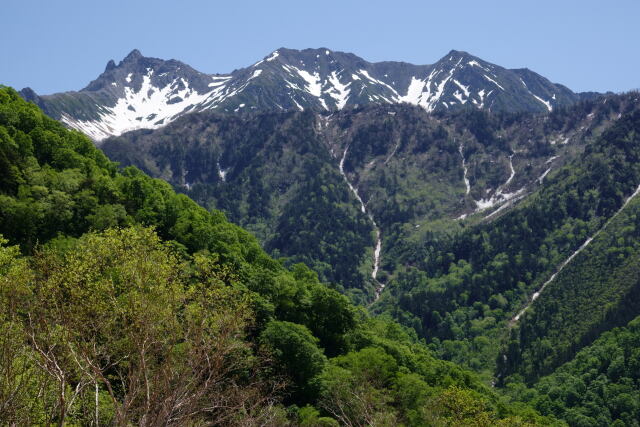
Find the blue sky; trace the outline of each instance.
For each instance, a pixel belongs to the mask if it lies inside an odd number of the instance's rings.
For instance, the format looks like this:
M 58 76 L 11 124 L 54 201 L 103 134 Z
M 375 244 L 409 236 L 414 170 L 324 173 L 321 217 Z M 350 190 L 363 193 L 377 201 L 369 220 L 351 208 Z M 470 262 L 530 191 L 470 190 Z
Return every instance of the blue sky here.
M 41 94 L 81 88 L 101 73 L 109 59 L 119 61 L 134 48 L 140 49 L 144 55 L 183 61 L 203 72 L 228 72 L 251 64 L 279 47 L 303 48 L 322 47 L 354 53 L 369 61 L 398 60 L 420 64 L 433 63 L 452 49 L 465 50 L 488 61 L 510 68 L 528 67 L 555 82 L 564 84 L 575 91 L 624 91 L 640 87 L 640 24 L 640 0 L 595 1 L 589 0 L 487 0 L 429 1 L 379 0 L 257 1 L 235 0 L 127 1 L 55 0 L 2 0 L 0 83 L 19 88 L 29 86 Z

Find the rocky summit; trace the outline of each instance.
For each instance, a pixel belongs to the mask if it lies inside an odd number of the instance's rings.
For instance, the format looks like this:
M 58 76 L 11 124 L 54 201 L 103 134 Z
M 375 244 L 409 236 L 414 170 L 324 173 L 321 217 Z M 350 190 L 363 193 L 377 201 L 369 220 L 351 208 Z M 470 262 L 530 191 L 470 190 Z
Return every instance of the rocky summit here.
M 334 51 L 325 48 L 297 50 L 280 48 L 250 66 L 225 74 L 205 74 L 179 61 L 144 57 L 139 50 L 134 50 L 117 64 L 112 60 L 108 62 L 104 72 L 82 90 L 40 96 L 28 87 L 20 91 L 23 97 L 38 104 L 48 115 L 65 123 L 68 127 L 82 131 L 96 141 L 132 130 L 159 128 L 187 113 L 208 110 L 224 112 L 299 110 L 340 110 L 350 106 L 405 103 L 417 105 L 430 112 L 466 109 L 478 109 L 497 112 L 546 112 L 558 107 L 570 105 L 594 94 L 576 94 L 566 87 L 552 82 L 528 69 L 506 69 L 464 52 L 452 50 L 433 65 L 418 65 L 390 61 L 371 63 L 353 54 Z

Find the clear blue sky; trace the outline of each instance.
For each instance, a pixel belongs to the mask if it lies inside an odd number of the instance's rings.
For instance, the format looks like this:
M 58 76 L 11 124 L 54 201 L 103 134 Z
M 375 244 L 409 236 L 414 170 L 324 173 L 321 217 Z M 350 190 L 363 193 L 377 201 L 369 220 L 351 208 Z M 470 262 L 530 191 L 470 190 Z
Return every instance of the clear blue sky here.
M 576 91 L 623 91 L 640 87 L 640 0 L 521 0 L 460 0 L 456 1 L 352 0 L 283 1 L 209 0 L 127 0 L 96 1 L 92 0 L 2 0 L 0 34 L 0 83 L 18 88 L 29 86 L 41 94 L 81 88 L 101 73 L 109 59 L 119 61 L 134 48 L 140 49 L 144 55 L 183 61 L 204 73 L 227 72 L 251 64 L 279 47 L 303 48 L 322 47 L 354 53 L 369 61 L 398 60 L 421 64 L 433 63 L 452 49 L 465 50 L 488 61 L 510 68 L 527 67 Z

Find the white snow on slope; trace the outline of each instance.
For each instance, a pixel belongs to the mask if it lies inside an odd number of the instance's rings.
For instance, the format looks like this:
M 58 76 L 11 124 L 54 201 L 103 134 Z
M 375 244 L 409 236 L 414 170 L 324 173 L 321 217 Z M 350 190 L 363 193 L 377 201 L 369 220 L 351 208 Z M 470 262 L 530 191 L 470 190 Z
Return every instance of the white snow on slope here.
M 424 81 L 412 76 L 406 95 L 399 97 L 399 101 L 421 106 L 429 112 L 433 111 L 443 95 L 445 87 L 452 78 L 454 73 L 457 69 L 462 59 L 460 59 L 449 71 L 446 76 L 436 83 L 436 79 L 443 70 L 432 70 Z
M 463 94 L 456 90 L 457 91 L 453 93 L 453 95 L 460 103 L 464 105 L 467 101 L 467 99 L 464 99 Z M 448 109 L 448 104 L 447 107 Z
M 542 184 L 544 179 L 547 175 L 552 169 L 550 166 L 541 176 L 537 178 L 538 182 L 541 184 Z
M 376 245 L 374 249 L 373 266 L 371 277 L 376 284 L 375 296 L 375 300 L 378 299 L 385 286 L 385 285 L 377 280 L 377 274 L 379 270 L 381 249 L 381 232 L 372 214 L 366 210 L 366 205 L 361 198 L 356 187 L 353 185 L 344 171 L 344 164 L 348 153 L 349 145 L 346 145 L 343 155 L 339 163 L 339 170 L 352 193 L 360 203 L 362 213 L 368 216 L 373 226 L 376 233 Z
M 258 69 L 254 71 L 252 75 L 249 79 L 250 80 L 257 77 L 262 73 L 262 69 Z
M 224 182 L 226 181 L 226 175 L 228 171 L 228 169 L 225 169 L 227 170 L 221 168 L 220 162 L 218 159 L 217 164 L 218 174 L 221 180 Z
M 532 93 L 530 94 L 537 99 L 537 100 L 545 105 L 549 112 L 553 111 L 552 110 L 552 107 L 550 102 L 548 101 L 546 101 L 540 97 Z
M 495 80 L 484 74 L 483 73 L 483 77 L 489 81 L 493 83 L 497 86 L 504 91 L 505 89 L 498 83 Z
M 87 121 L 74 119 L 64 113 L 60 119 L 69 126 L 83 132 L 96 141 L 100 141 L 110 136 L 117 136 L 128 131 L 139 129 L 155 129 L 165 125 L 178 118 L 181 114 L 198 109 L 216 108 L 219 103 L 241 92 L 246 88 L 248 81 L 239 87 L 235 88 L 227 86 L 231 76 L 211 76 L 213 82 L 209 83 L 212 90 L 201 94 L 189 86 L 189 82 L 183 78 L 175 79 L 164 87 L 156 87 L 151 82 L 154 71 L 148 68 L 139 90 L 126 86 L 124 90 L 124 96 L 118 100 L 113 107 L 101 107 L 98 113 L 100 119 Z
M 300 111 L 303 111 L 304 109 L 296 100 L 294 97 L 291 97 L 291 99 L 296 106 Z
M 328 80 L 332 87 L 325 92 L 335 100 L 337 109 L 342 109 L 346 105 L 350 93 L 350 89 L 348 88 L 351 84 L 351 82 L 344 84 L 341 83 L 336 72 L 337 71 L 333 71 L 329 77 Z
M 351 91 L 349 88 L 351 82 L 345 84 L 340 81 L 341 72 L 337 71 L 332 72 L 325 81 L 322 81 L 320 74 L 317 72 L 311 73 L 307 71 L 293 66 L 283 65 L 283 68 L 293 77 L 299 77 L 303 80 L 305 84 L 304 88 L 286 79 L 285 81 L 290 88 L 299 91 L 305 92 L 317 98 L 324 109 L 329 110 L 323 95 L 329 95 L 335 102 L 337 108 L 342 109 L 346 105 Z M 297 107 L 302 110 L 303 109 L 297 101 L 293 100 Z
M 279 52 L 278 51 L 274 51 L 267 59 L 266 57 L 266 61 L 269 62 L 274 60 L 279 56 Z
M 480 99 L 479 103 L 476 99 L 472 99 L 472 103 L 478 106 L 478 108 L 482 108 L 484 107 L 485 97 L 487 97 L 494 91 L 490 91 L 485 95 L 486 90 L 482 89 L 477 93 Z
M 506 182 L 501 185 L 492 196 L 486 199 L 481 199 L 476 201 L 476 213 L 493 207 L 508 201 L 521 195 L 525 191 L 525 187 L 522 188 L 512 193 L 505 193 L 504 191 L 512 181 L 515 175 L 515 171 L 512 160 L 513 154 L 509 156 L 510 175 L 506 181 Z
M 384 86 L 392 92 L 394 97 L 392 102 L 398 102 L 399 96 L 397 92 L 393 87 L 382 81 L 374 78 L 371 76 L 369 74 L 366 70 L 362 69 L 358 71 L 360 72 L 359 73 L 370 81 L 376 84 L 378 84 Z
M 307 85 L 306 90 L 312 95 L 316 97 L 320 97 L 322 92 L 322 87 L 319 74 L 316 72 L 312 74 L 306 71 L 295 67 L 291 67 L 298 73 L 301 78 L 305 81 Z
M 489 70 L 478 63 L 477 61 L 473 60 L 471 61 L 469 61 L 468 64 L 469 65 L 478 67 L 488 72 Z
M 454 79 L 451 80 L 464 92 L 465 97 L 467 97 L 468 98 L 470 94 L 469 87 L 470 86 L 465 86 L 461 84 L 458 80 Z
M 452 56 L 450 66 L 440 69 L 433 69 L 428 76 L 411 76 L 408 86 L 391 85 L 374 77 L 365 68 L 351 72 L 338 68 L 325 75 L 320 73 L 320 68 L 303 68 L 305 64 L 294 66 L 277 62 L 289 75 L 284 77 L 284 82 L 291 91 L 285 90 L 290 100 L 289 107 L 303 108 L 309 100 L 309 95 L 318 99 L 318 103 L 325 109 L 343 109 L 349 101 L 353 91 L 353 82 L 358 81 L 360 96 L 366 90 L 370 102 L 391 104 L 404 102 L 419 106 L 430 112 L 442 107 L 449 109 L 470 101 L 480 110 L 490 103 L 487 99 L 496 89 L 487 92 L 485 88 L 477 91 L 470 86 L 462 84 L 455 72 L 466 67 L 477 67 L 485 71 L 482 76 L 500 89 L 505 90 L 490 69 L 473 60 L 461 65 L 462 58 L 455 63 Z M 201 94 L 189 86 L 185 80 L 179 79 L 163 87 L 155 87 L 150 82 L 152 74 L 135 76 L 136 85 L 143 79 L 142 88 L 136 91 L 133 87 L 134 75 L 130 72 L 119 85 L 125 85 L 125 95 L 112 107 L 98 106 L 99 120 L 85 121 L 74 119 L 67 115 L 62 115 L 62 120 L 70 126 L 88 134 L 96 141 L 131 130 L 143 128 L 155 128 L 168 124 L 184 113 L 219 108 L 221 103 L 237 95 L 246 89 L 250 81 L 271 71 L 272 67 L 256 69 L 257 64 L 263 66 L 281 56 L 277 50 L 255 64 L 240 79 L 230 75 L 210 76 L 211 80 L 208 84 L 210 91 Z M 535 95 L 530 94 L 552 111 L 551 103 Z M 398 90 L 404 92 L 406 86 L 406 95 L 399 95 Z M 259 108 L 249 103 L 247 108 Z M 283 109 L 282 105 L 276 104 L 278 108 Z M 526 88 L 524 81 L 520 80 Z
M 231 80 L 231 76 L 213 76 L 211 77 L 213 81 L 207 85 L 210 87 L 214 87 L 219 86 L 225 84 L 230 78 Z
M 187 108 L 204 102 L 210 93 L 201 94 L 189 87 L 189 83 L 183 79 L 176 79 L 170 84 L 162 88 L 155 87 L 151 83 L 151 78 L 154 70 L 149 69 L 143 77 L 141 88 L 136 92 L 130 87 L 125 87 L 124 97 L 119 99 L 113 107 L 105 107 L 100 114 L 100 121 L 89 121 L 75 120 L 64 114 L 61 120 L 71 127 L 82 131 L 97 141 L 112 135 L 118 135 L 131 130 L 143 128 L 155 129 L 166 124 Z M 181 82 L 184 87 L 182 90 L 178 89 Z M 172 103 L 168 103 L 171 99 Z
M 419 103 L 425 87 L 427 84 L 427 80 L 422 80 L 412 77 L 409 86 L 407 90 L 407 94 L 400 98 L 401 102 L 405 102 L 416 105 Z M 429 79 L 432 78 L 430 74 Z
M 469 194 L 471 189 L 470 186 L 470 182 L 467 175 L 468 173 L 468 168 L 466 164 L 466 160 L 464 156 L 463 150 L 464 148 L 462 142 L 459 146 L 459 152 L 461 156 L 462 160 L 463 172 L 463 177 L 466 189 L 465 195 Z
M 385 160 L 383 164 L 388 164 L 388 163 L 393 157 L 397 151 L 401 142 L 401 141 L 399 138 L 396 142 L 392 151 L 389 155 Z M 373 164 L 374 161 L 373 160 L 371 164 Z

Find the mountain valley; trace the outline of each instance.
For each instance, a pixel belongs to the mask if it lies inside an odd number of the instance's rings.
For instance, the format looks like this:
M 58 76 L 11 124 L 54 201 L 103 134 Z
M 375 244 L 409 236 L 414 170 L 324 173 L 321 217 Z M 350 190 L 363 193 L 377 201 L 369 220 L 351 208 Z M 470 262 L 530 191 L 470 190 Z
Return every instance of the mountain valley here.
M 31 422 L 99 419 L 86 408 L 101 406 L 105 422 L 147 419 L 171 400 L 176 414 L 202 406 L 202 401 L 228 398 L 228 408 L 181 417 L 206 424 L 328 425 L 568 425 L 575 426 L 640 425 L 640 380 L 638 376 L 640 293 L 640 93 L 576 93 L 527 69 L 507 69 L 454 49 L 432 65 L 366 61 L 353 54 L 324 49 L 279 49 L 248 67 L 225 74 L 205 74 L 179 61 L 145 57 L 136 49 L 117 64 L 110 60 L 103 73 L 82 90 L 41 96 L 29 89 L 0 88 L 0 300 L 6 308 L 0 321 L 12 333 L 0 338 L 1 355 L 34 379 L 25 383 L 8 368 L 0 379 L 29 395 L 41 394 L 44 406 L 31 408 L 0 385 L 0 403 L 12 409 L 13 422 L 28 412 Z M 216 372 L 203 355 L 219 353 L 242 362 L 229 371 Z M 225 378 L 211 390 L 209 382 L 187 381 L 202 374 Z M 158 341 L 150 357 L 138 329 Z M 118 325 L 125 324 L 126 341 L 115 340 Z M 175 324 L 175 335 L 152 325 Z M 148 318 L 140 304 L 152 307 Z M 198 399 L 179 401 L 190 393 Z

